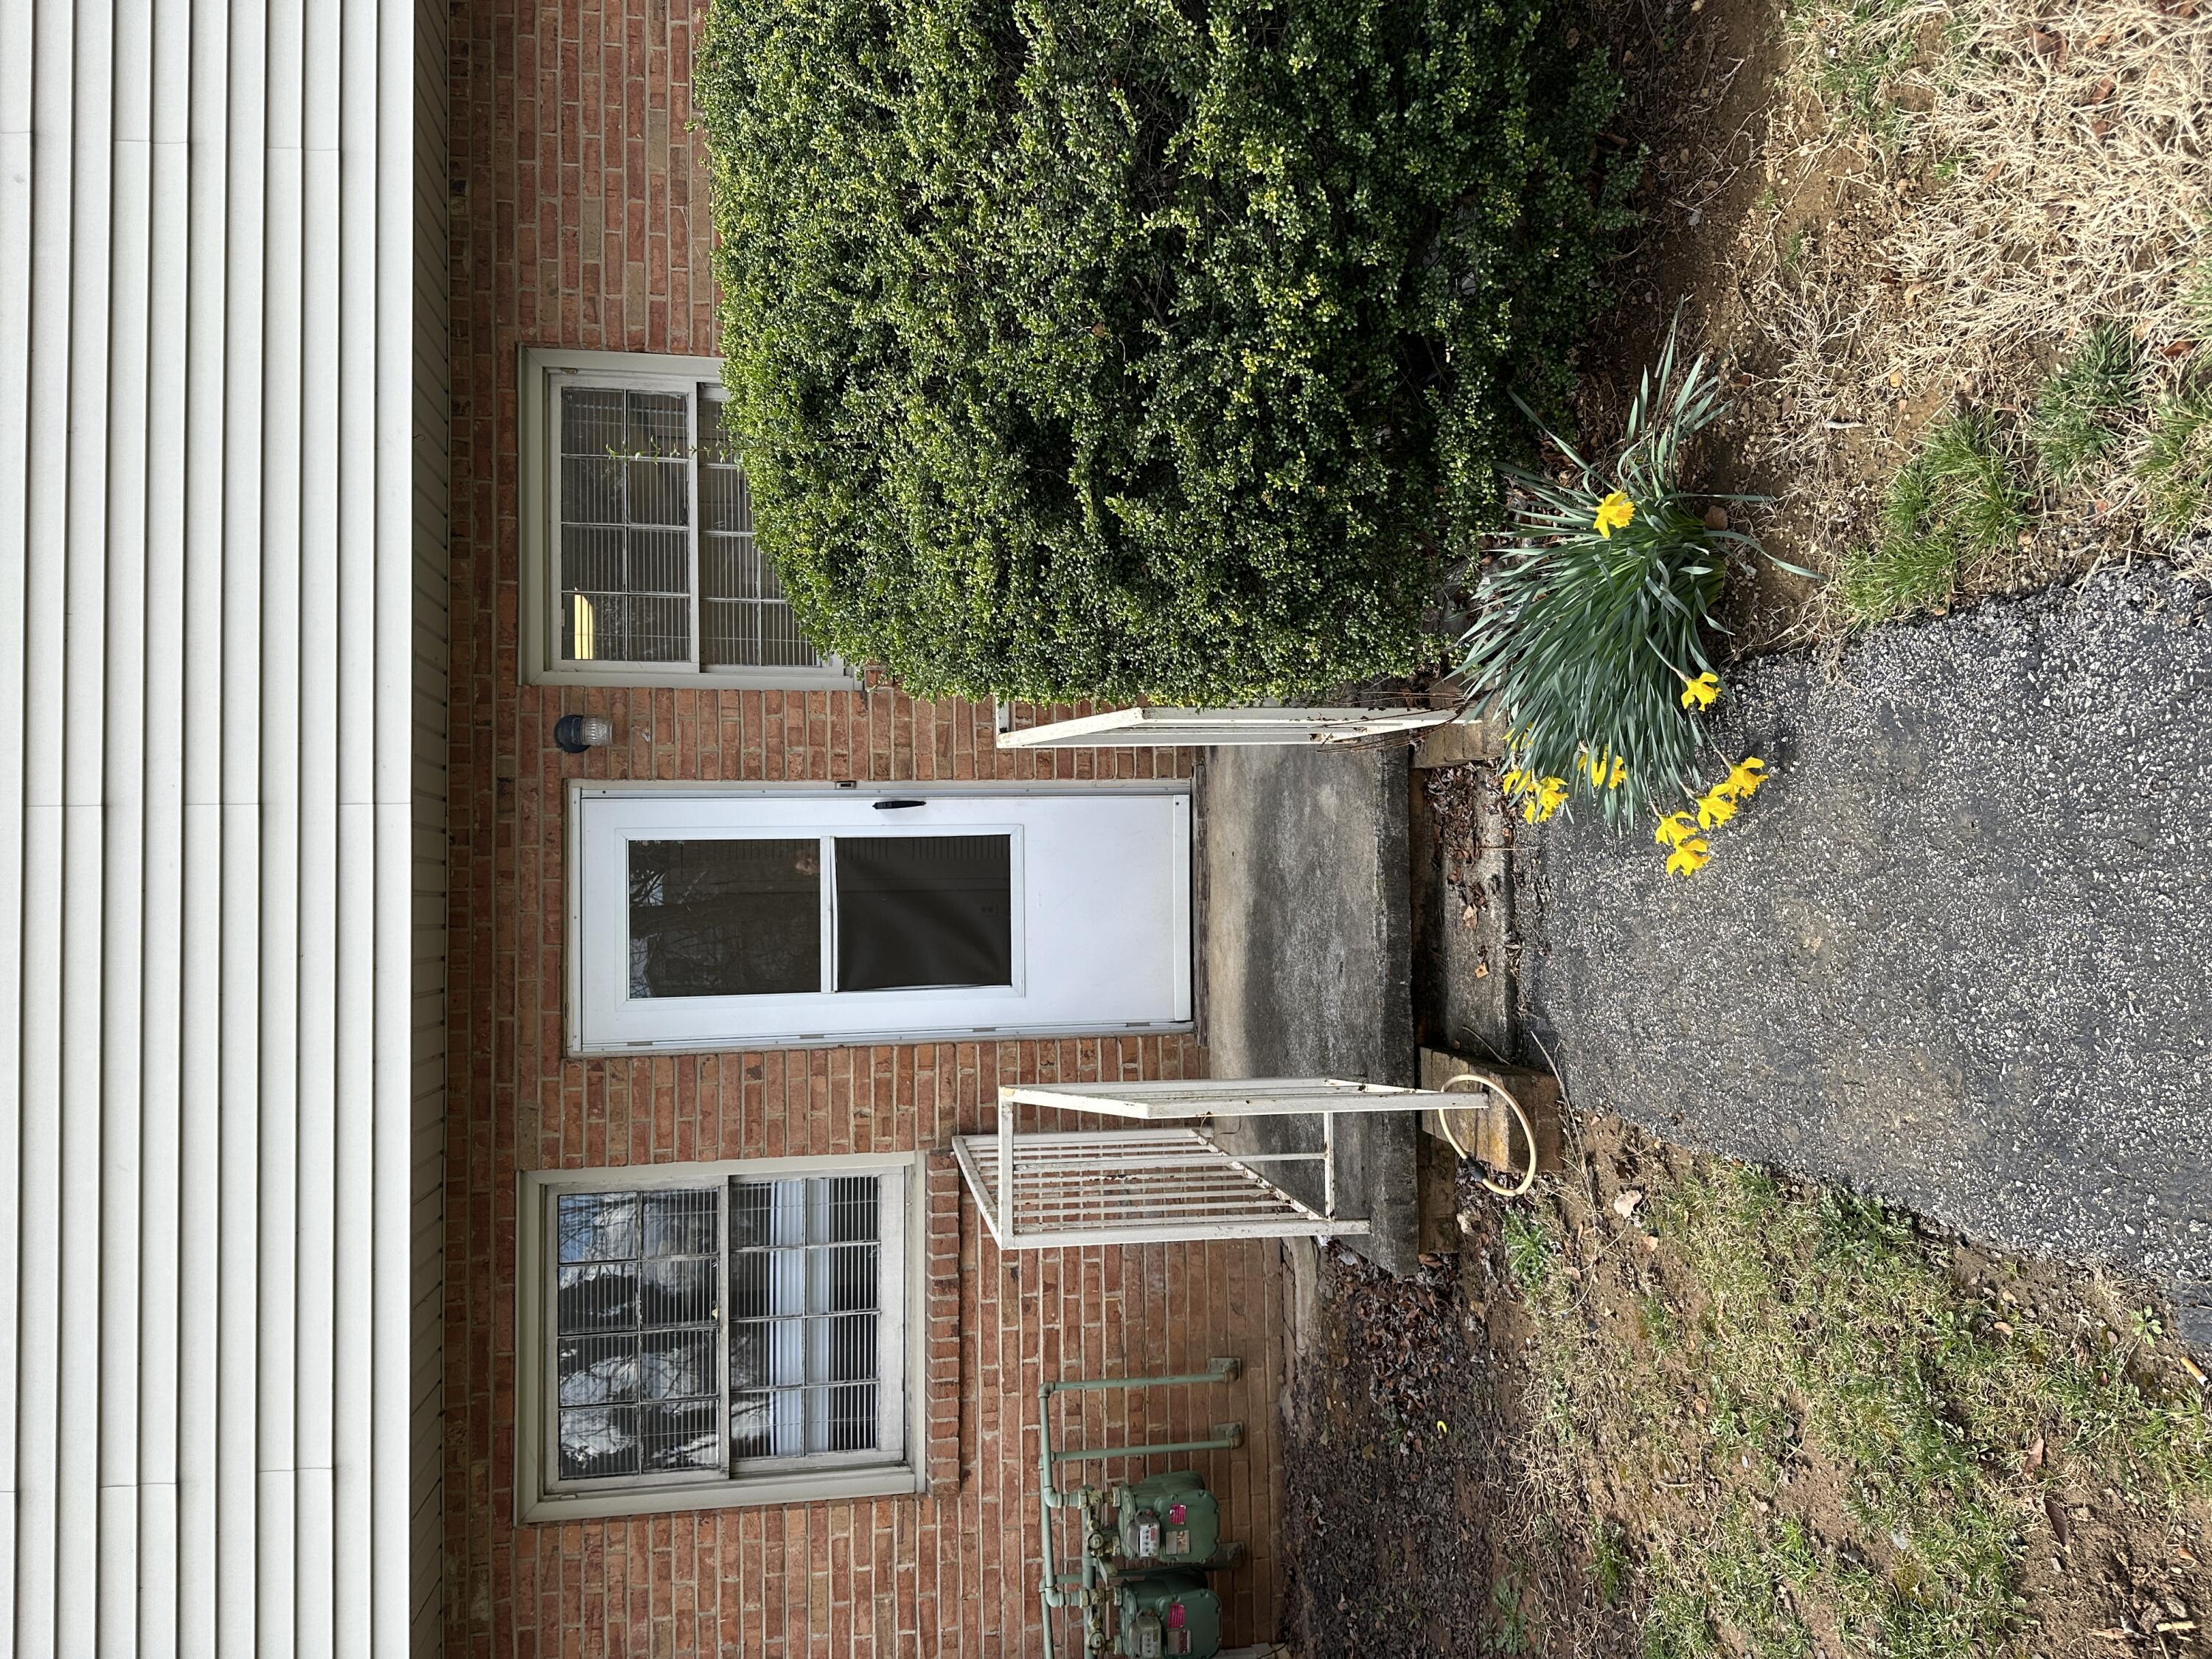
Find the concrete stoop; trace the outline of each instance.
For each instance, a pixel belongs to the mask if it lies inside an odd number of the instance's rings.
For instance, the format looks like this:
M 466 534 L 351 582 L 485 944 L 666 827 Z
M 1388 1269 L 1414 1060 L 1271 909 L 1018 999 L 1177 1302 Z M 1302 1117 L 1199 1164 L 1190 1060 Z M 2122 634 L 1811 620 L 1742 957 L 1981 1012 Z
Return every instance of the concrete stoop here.
M 1407 750 L 1242 745 L 1206 750 L 1198 773 L 1202 1029 L 1209 1072 L 1216 1077 L 1339 1077 L 1408 1086 L 1418 1079 L 1412 1009 Z M 1415 1270 L 1420 1249 L 1417 1128 L 1411 1114 L 1349 1115 L 1338 1121 L 1339 1213 L 1369 1218 L 1370 1232 L 1346 1241 L 1376 1265 L 1398 1274 Z M 1246 1121 L 1222 1137 L 1224 1146 L 1257 1151 L 1317 1150 L 1321 1121 L 1302 1117 Z M 1273 1172 L 1286 1188 L 1318 1206 L 1321 1179 L 1316 1166 L 1291 1164 Z

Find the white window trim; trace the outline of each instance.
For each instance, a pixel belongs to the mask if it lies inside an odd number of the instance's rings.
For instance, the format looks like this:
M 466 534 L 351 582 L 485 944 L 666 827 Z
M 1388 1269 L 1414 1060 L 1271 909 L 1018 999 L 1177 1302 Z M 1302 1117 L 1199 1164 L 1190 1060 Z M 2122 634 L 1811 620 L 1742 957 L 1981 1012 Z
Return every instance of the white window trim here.
M 832 659 L 817 667 L 706 667 L 614 662 L 595 666 L 563 662 L 558 653 L 557 588 L 552 573 L 553 497 L 557 476 L 551 415 L 555 378 L 582 375 L 612 378 L 642 389 L 687 389 L 722 378 L 722 361 L 716 357 L 526 347 L 520 350 L 519 441 L 516 459 L 520 539 L 519 661 L 523 684 L 698 689 L 855 690 L 860 683 L 842 665 Z
M 515 1489 L 518 1524 L 544 1524 L 580 1519 L 920 1493 L 927 1485 L 922 1471 L 927 1401 L 926 1212 L 923 1158 L 919 1152 L 736 1160 L 523 1171 L 519 1176 L 516 1279 Z M 549 1457 L 551 1425 L 550 1253 L 548 1247 L 553 1199 L 557 1193 L 702 1185 L 735 1179 L 786 1179 L 805 1175 L 849 1175 L 872 1171 L 903 1174 L 903 1223 L 896 1245 L 902 1253 L 894 1279 L 905 1297 L 902 1315 L 904 1447 L 899 1458 L 857 1467 L 646 1478 L 641 1484 L 592 1489 L 555 1486 Z M 727 1315 L 726 1256 L 718 1306 Z

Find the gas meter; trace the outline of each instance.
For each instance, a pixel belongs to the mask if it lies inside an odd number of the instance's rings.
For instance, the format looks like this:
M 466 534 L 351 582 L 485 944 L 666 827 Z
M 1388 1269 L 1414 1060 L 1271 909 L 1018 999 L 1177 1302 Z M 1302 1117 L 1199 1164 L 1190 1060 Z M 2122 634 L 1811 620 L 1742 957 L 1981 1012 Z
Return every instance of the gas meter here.
M 1221 1609 L 1218 1598 L 1195 1574 L 1164 1571 L 1126 1580 L 1117 1588 L 1118 1627 L 1114 1652 L 1124 1659 L 1210 1659 L 1220 1647 Z
M 1152 1475 L 1134 1484 L 1116 1488 L 1112 1494 L 1118 1553 L 1125 1566 L 1132 1570 L 1150 1566 L 1196 1566 L 1210 1561 L 1216 1553 L 1219 1530 L 1218 1504 L 1195 1472 L 1181 1471 Z

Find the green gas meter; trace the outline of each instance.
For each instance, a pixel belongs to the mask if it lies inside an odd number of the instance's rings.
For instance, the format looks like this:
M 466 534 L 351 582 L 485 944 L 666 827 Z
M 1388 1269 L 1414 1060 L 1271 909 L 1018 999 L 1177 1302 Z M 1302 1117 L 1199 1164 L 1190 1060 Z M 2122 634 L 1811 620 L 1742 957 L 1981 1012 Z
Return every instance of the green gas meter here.
M 1194 1471 L 1179 1471 L 1151 1475 L 1133 1485 L 1116 1487 L 1112 1493 L 1116 1550 L 1125 1567 L 1133 1570 L 1155 1566 L 1198 1567 L 1212 1560 L 1218 1543 L 1219 1516 L 1218 1503 Z
M 1235 1358 L 1215 1358 L 1206 1371 L 1164 1376 L 1066 1379 L 1040 1388 L 1039 1494 L 1042 1529 L 1043 1657 L 1054 1657 L 1054 1613 L 1062 1609 L 1079 1621 L 1080 1659 L 1212 1659 L 1222 1651 L 1223 1604 L 1203 1575 L 1233 1569 L 1243 1557 L 1242 1546 L 1222 1540 L 1220 1504 L 1199 1471 L 1185 1469 L 1156 1473 L 1109 1485 L 1060 1486 L 1055 1472 L 1069 1462 L 1235 1451 L 1243 1443 L 1241 1423 L 1220 1423 L 1204 1438 L 1133 1444 L 1054 1446 L 1051 1404 L 1058 1394 L 1230 1383 L 1241 1368 Z M 1054 1515 L 1073 1510 L 1079 1546 L 1065 1571 L 1054 1556 Z
M 1220 1650 L 1221 1608 L 1218 1598 L 1195 1574 L 1163 1571 L 1124 1581 L 1116 1589 L 1118 1619 L 1114 1653 L 1128 1659 L 1209 1659 Z

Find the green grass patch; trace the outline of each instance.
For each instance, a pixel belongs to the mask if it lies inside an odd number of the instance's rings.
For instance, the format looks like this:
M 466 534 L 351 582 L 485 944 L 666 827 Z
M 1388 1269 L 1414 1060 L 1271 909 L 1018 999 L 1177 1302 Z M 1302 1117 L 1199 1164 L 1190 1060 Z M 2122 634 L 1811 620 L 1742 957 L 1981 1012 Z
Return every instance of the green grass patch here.
M 2148 521 L 2155 532 L 2177 537 L 2212 522 L 2212 385 L 2198 385 L 2163 396 L 2151 412 L 2149 435 L 2136 468 Z
M 2201 327 L 2212 330 L 2212 257 L 2198 261 L 2192 265 L 2185 279 L 2184 298 L 2192 315 Z
M 1521 1292 L 1533 1302 L 1543 1298 L 1553 1285 L 1553 1261 L 1556 1248 L 1552 1232 L 1534 1213 L 1516 1209 L 1507 1216 L 1504 1230 L 1504 1245 L 1507 1265 Z
M 1996 552 L 2013 544 L 2028 521 L 2026 501 L 1993 424 L 1984 415 L 1967 413 L 1946 416 L 1931 430 L 1919 452 L 1899 471 L 1887 493 L 1876 541 L 1844 555 L 1838 576 L 1838 593 L 1853 620 L 1869 623 L 1939 606 L 1949 600 L 1962 562 L 1977 555 Z
M 2142 1356 L 2162 1335 L 2151 1316 L 2115 1316 L 2104 1329 L 2061 1328 L 2025 1304 L 2003 1309 L 2003 1321 L 1952 1276 L 1947 1255 L 1891 1211 L 1845 1193 L 1785 1189 L 1764 1171 L 1707 1164 L 1654 1197 L 1650 1218 L 1666 1261 L 1628 1269 L 1647 1299 L 1666 1301 L 1677 1346 L 1663 1357 L 1601 1330 L 1581 1304 L 1623 1292 L 1594 1278 L 1582 1299 L 1534 1303 L 1538 1416 L 1570 1418 L 1612 1470 L 1659 1470 L 1650 1500 L 1587 1522 L 1599 1591 L 1610 1601 L 1640 1553 L 1650 1594 L 1642 1631 L 1645 1659 L 1694 1659 L 1717 1653 L 1799 1659 L 1835 1645 L 1879 1659 L 1937 1659 L 2005 1652 L 2027 1627 L 2022 1561 L 2050 1492 L 2093 1484 L 2176 1514 L 2212 1500 L 2212 1425 L 2193 1387 L 2166 1391 Z M 1510 1264 L 1543 1262 L 1546 1284 L 1571 1232 L 1563 1212 L 1549 1207 L 1514 1216 L 1505 1238 Z M 1850 1534 L 1825 1538 L 1792 1510 L 1793 1478 L 1838 1494 Z M 1665 1496 L 1691 1487 L 1706 1495 L 1688 1505 Z
M 1786 26 L 1798 53 L 1800 81 L 1814 94 L 1835 126 L 1892 142 L 1901 137 L 1908 115 L 1896 97 L 1899 82 L 1922 56 L 1917 22 L 1907 19 L 1911 0 L 1791 0 L 1785 11 Z
M 2107 320 L 2089 330 L 2060 367 L 2044 382 L 2027 423 L 2027 435 L 2046 474 L 2061 486 L 2080 483 L 2115 457 L 2124 441 L 2119 422 L 2141 404 L 2142 349 L 2124 322 Z

